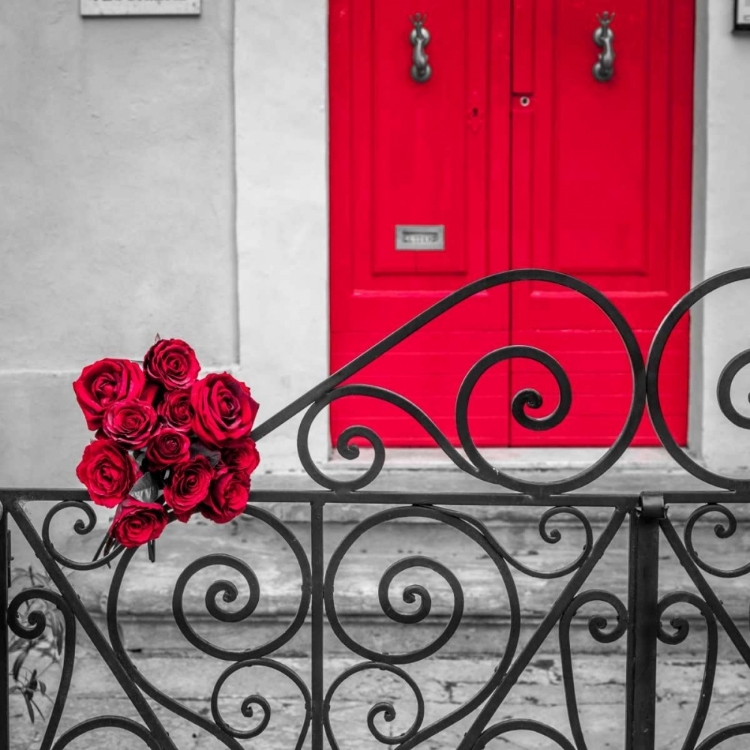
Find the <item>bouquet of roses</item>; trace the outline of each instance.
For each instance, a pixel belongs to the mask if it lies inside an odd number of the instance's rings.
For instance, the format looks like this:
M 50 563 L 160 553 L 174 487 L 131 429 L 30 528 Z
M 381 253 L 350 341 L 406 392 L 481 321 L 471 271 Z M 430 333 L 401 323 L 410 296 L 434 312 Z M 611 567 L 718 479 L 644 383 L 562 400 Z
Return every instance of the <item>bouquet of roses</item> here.
M 106 358 L 85 367 L 73 387 L 89 429 L 96 432 L 96 439 L 86 446 L 76 472 L 95 504 L 117 509 L 104 548 L 104 554 L 116 544 L 131 548 L 155 541 L 171 519 L 186 522 L 196 512 L 217 523 L 227 523 L 245 511 L 250 493 L 250 476 L 259 464 L 259 454 L 250 434 L 258 408 L 247 386 L 227 373 L 210 374 L 198 380 L 200 365 L 192 348 L 181 339 L 158 339 L 144 357 L 143 367 L 130 360 Z

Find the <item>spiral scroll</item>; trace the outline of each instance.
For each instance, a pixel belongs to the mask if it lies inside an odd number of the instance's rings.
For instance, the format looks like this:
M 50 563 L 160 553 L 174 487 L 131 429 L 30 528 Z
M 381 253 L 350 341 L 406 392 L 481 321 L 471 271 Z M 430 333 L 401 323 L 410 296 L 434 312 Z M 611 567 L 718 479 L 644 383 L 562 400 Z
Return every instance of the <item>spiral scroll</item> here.
M 520 623 L 520 613 L 516 587 L 507 564 L 498 548 L 502 549 L 497 542 L 492 543 L 475 529 L 454 514 L 429 507 L 408 507 L 389 509 L 373 515 L 361 523 L 345 537 L 331 557 L 326 574 L 324 592 L 327 616 L 332 629 L 344 645 L 358 655 L 369 660 L 391 664 L 408 664 L 424 659 L 438 651 L 453 637 L 461 622 L 464 604 L 463 590 L 456 576 L 440 562 L 421 556 L 410 556 L 393 565 L 383 574 L 378 589 L 380 603 L 385 615 L 397 623 L 418 623 L 426 618 L 431 609 L 431 596 L 423 585 L 409 585 L 403 592 L 404 602 L 411 603 L 419 596 L 420 606 L 415 612 L 407 614 L 398 611 L 391 604 L 388 597 L 389 586 L 397 574 L 407 569 L 419 567 L 433 570 L 449 584 L 454 598 L 453 608 L 445 629 L 433 642 L 424 647 L 411 652 L 399 653 L 388 653 L 376 651 L 354 640 L 344 628 L 338 615 L 334 596 L 335 580 L 342 560 L 358 539 L 365 533 L 376 526 L 398 518 L 422 517 L 442 522 L 465 534 L 483 547 L 499 571 L 509 598 L 512 623 L 509 650 L 514 650 Z
M 479 530 L 484 538 L 503 559 L 520 572 L 531 577 L 542 579 L 553 579 L 567 576 L 582 566 L 589 557 L 593 547 L 593 532 L 591 523 L 584 513 L 577 508 L 570 506 L 555 506 L 546 510 L 541 516 L 538 526 L 540 536 L 546 544 L 556 544 L 562 539 L 562 535 L 558 528 L 548 529 L 548 522 L 554 517 L 560 515 L 570 515 L 581 523 L 585 536 L 585 542 L 580 555 L 570 563 L 558 569 L 550 571 L 544 571 L 528 567 L 507 551 L 497 540 L 485 525 L 472 516 L 458 511 L 442 509 L 442 513 L 459 519 Z
M 219 708 L 219 697 L 221 689 L 229 677 L 241 670 L 248 670 L 255 667 L 270 669 L 280 673 L 287 677 L 297 686 L 304 700 L 305 717 L 294 750 L 301 750 L 308 732 L 311 716 L 311 697 L 308 688 L 295 671 L 275 660 L 264 658 L 243 661 L 233 665 L 224 671 L 218 680 L 213 690 L 211 698 L 211 707 L 212 715 L 217 726 L 227 734 L 238 739 L 252 739 L 262 734 L 270 723 L 272 712 L 268 700 L 261 695 L 255 694 L 246 697 L 241 703 L 241 715 L 246 718 L 254 718 L 254 706 L 261 711 L 261 719 L 257 726 L 244 730 L 238 729 L 229 724 L 223 717 Z
M 369 485 L 379 474 L 385 463 L 385 449 L 382 439 L 372 428 L 359 425 L 348 428 L 337 439 L 337 450 L 343 458 L 350 460 L 359 456 L 359 449 L 351 442 L 356 438 L 365 440 L 373 449 L 373 463 L 354 480 L 338 480 L 325 474 L 316 466 L 309 449 L 309 433 L 313 421 L 322 410 L 336 400 L 349 396 L 371 397 L 393 405 L 415 420 L 459 469 L 486 482 L 532 495 L 568 492 L 587 485 L 603 474 L 619 459 L 635 435 L 645 406 L 645 372 L 643 360 L 635 334 L 615 305 L 603 294 L 584 282 L 562 273 L 529 269 L 496 274 L 477 281 L 453 293 L 418 316 L 255 430 L 253 436 L 258 439 L 309 405 L 299 427 L 297 442 L 300 461 L 311 478 L 325 488 L 340 491 L 353 491 Z M 494 365 L 517 358 L 531 359 L 544 366 L 556 381 L 559 393 L 559 402 L 551 414 L 541 418 L 534 417 L 528 412 L 542 407 L 542 395 L 534 389 L 522 389 L 512 398 L 511 413 L 517 423 L 530 430 L 548 430 L 560 424 L 569 413 L 573 397 L 569 379 L 560 364 L 549 354 L 534 347 L 514 345 L 502 347 L 485 355 L 469 370 L 458 392 L 456 402 L 456 425 L 460 443 L 469 461 L 452 447 L 447 437 L 421 409 L 403 396 L 379 387 L 360 384 L 340 385 L 346 380 L 424 326 L 464 300 L 488 289 L 518 281 L 537 281 L 553 283 L 577 292 L 594 303 L 610 320 L 624 344 L 631 368 L 633 383 L 633 394 L 628 414 L 619 436 L 607 452 L 593 465 L 576 475 L 561 480 L 538 482 L 512 477 L 490 464 L 480 453 L 471 434 L 468 422 L 468 410 L 471 397 L 481 377 Z
M 62 555 L 51 540 L 51 524 L 55 516 L 68 509 L 76 509 L 85 514 L 86 520 L 79 518 L 74 522 L 73 528 L 77 535 L 88 535 L 94 530 L 97 524 L 96 512 L 90 504 L 77 501 L 68 500 L 56 504 L 45 516 L 42 529 L 42 539 L 47 550 L 58 563 L 67 568 L 82 571 L 95 569 L 109 564 L 121 554 L 124 548 L 119 547 L 107 555 L 92 561 L 85 562 L 73 560 Z
M 199 571 L 218 566 L 229 567 L 240 573 L 250 588 L 247 602 L 237 611 L 228 611 L 219 604 L 219 595 L 225 603 L 236 601 L 239 593 L 234 583 L 224 580 L 217 580 L 210 585 L 205 596 L 206 609 L 213 618 L 221 622 L 241 622 L 251 616 L 257 607 L 260 596 L 260 586 L 253 570 L 244 561 L 222 553 L 209 554 L 195 560 L 181 572 L 174 590 L 172 606 L 176 624 L 186 639 L 203 652 L 217 658 L 231 661 L 258 658 L 271 653 L 287 643 L 301 628 L 308 610 L 310 601 L 310 571 L 308 559 L 300 543 L 291 531 L 272 514 L 255 506 L 249 506 L 244 514 L 258 518 L 270 526 L 282 537 L 296 557 L 302 579 L 300 602 L 294 619 L 284 632 L 266 644 L 240 651 L 226 649 L 213 644 L 198 634 L 189 623 L 184 611 L 183 598 L 189 580 Z
M 704 673 L 696 711 L 684 743 L 683 747 L 694 747 L 702 731 L 709 708 L 713 689 L 718 649 L 718 629 L 715 617 L 704 600 L 691 592 L 677 591 L 665 595 L 658 603 L 659 626 L 658 637 L 662 642 L 672 645 L 682 643 L 689 636 L 690 624 L 686 617 L 678 616 L 671 618 L 670 623 L 675 632 L 669 634 L 663 627 L 662 619 L 667 609 L 679 603 L 689 604 L 697 609 L 705 620 L 707 629 L 706 659 Z
M 506 672 L 514 657 L 520 633 L 520 604 L 516 587 L 501 547 L 488 530 L 484 532 L 464 519 L 461 515 L 427 506 L 392 508 L 375 514 L 362 522 L 343 539 L 331 557 L 325 577 L 324 596 L 327 617 L 331 628 L 342 643 L 353 652 L 369 660 L 366 664 L 380 666 L 360 666 L 356 671 L 372 668 L 386 669 L 397 675 L 403 674 L 396 665 L 414 663 L 434 654 L 447 644 L 460 626 L 464 607 L 463 591 L 457 577 L 438 561 L 418 555 L 405 557 L 389 567 L 382 576 L 378 588 L 379 603 L 385 615 L 393 621 L 409 625 L 425 621 L 432 608 L 432 596 L 423 584 L 410 584 L 403 589 L 402 598 L 406 603 L 420 603 L 415 611 L 404 613 L 390 603 L 389 591 L 395 576 L 405 571 L 419 568 L 432 570 L 447 582 L 453 594 L 453 606 L 446 625 L 438 637 L 423 647 L 399 653 L 377 651 L 357 641 L 346 631 L 339 617 L 334 598 L 335 582 L 341 562 L 357 540 L 374 527 L 395 519 L 408 518 L 424 518 L 444 523 L 462 533 L 482 548 L 499 572 L 508 599 L 509 609 L 509 623 L 508 642 L 491 679 L 460 707 L 426 727 L 421 727 L 421 719 L 398 741 L 403 750 L 414 747 L 459 721 L 477 708 L 489 695 Z M 380 704 L 372 710 L 388 720 L 395 716 L 393 706 Z M 354 672 L 347 672 L 336 681 L 337 686 Z M 378 737 L 371 719 L 369 723 L 371 732 Z M 418 688 L 414 686 L 415 695 L 419 696 Z
M 659 375 L 664 352 L 672 333 L 682 318 L 695 304 L 714 291 L 739 281 L 750 279 L 750 266 L 718 274 L 696 286 L 676 303 L 658 329 L 651 346 L 647 361 L 647 402 L 652 424 L 662 444 L 675 461 L 692 475 L 709 484 L 726 489 L 745 492 L 750 491 L 750 478 L 743 479 L 726 476 L 710 470 L 699 464 L 678 444 L 667 425 L 662 406 L 659 388 Z M 730 388 L 738 371 L 750 362 L 750 350 L 746 350 L 733 358 L 722 371 L 717 384 L 717 398 L 721 411 L 728 420 L 739 427 L 750 430 L 750 418 L 740 414 L 731 402 Z
M 351 442 L 356 438 L 365 439 L 374 451 L 373 463 L 361 476 L 354 480 L 337 480 L 324 474 L 316 465 L 309 450 L 309 435 L 312 424 L 321 411 L 336 400 L 350 396 L 365 396 L 375 398 L 397 406 L 416 420 L 460 469 L 475 476 L 480 474 L 450 443 L 434 422 L 421 410 L 409 400 L 389 390 L 375 386 L 365 385 L 347 385 L 336 389 L 317 400 L 304 415 L 299 428 L 297 441 L 298 453 L 302 464 L 309 476 L 322 486 L 328 489 L 346 491 L 361 489 L 371 483 L 379 474 L 385 464 L 385 448 L 381 439 L 375 431 L 363 426 L 352 426 L 340 434 L 337 441 L 337 450 L 342 457 L 349 460 L 357 458 L 360 453 L 359 448 Z
M 27 603 L 38 599 L 52 603 L 63 615 L 65 626 L 63 650 L 63 661 L 60 681 L 48 723 L 39 750 L 49 750 L 55 737 L 69 692 L 74 665 L 76 648 L 76 619 L 61 595 L 47 588 L 35 587 L 22 591 L 13 598 L 8 607 L 7 614 L 7 623 L 12 632 L 21 639 L 33 640 L 42 636 L 47 627 L 47 618 L 42 610 L 32 610 L 26 615 L 27 626 L 21 620 L 20 608 Z
M 590 590 L 579 594 L 570 602 L 561 619 L 559 629 L 560 652 L 567 711 L 571 728 L 578 750 L 586 750 L 587 746 L 582 730 L 575 688 L 575 680 L 573 671 L 570 638 L 570 630 L 572 619 L 584 605 L 595 602 L 608 604 L 614 611 L 616 619 L 615 625 L 608 631 L 609 624 L 607 618 L 602 615 L 596 615 L 589 618 L 588 627 L 591 636 L 600 643 L 611 643 L 619 639 L 626 633 L 629 619 L 627 609 L 620 599 L 610 592 L 599 590 Z
M 370 708 L 367 717 L 368 728 L 373 737 L 382 744 L 399 745 L 414 739 L 422 724 L 424 717 L 424 699 L 418 686 L 410 675 L 402 669 L 394 665 L 380 662 L 367 662 L 353 666 L 337 677 L 331 685 L 325 697 L 323 711 L 323 718 L 326 735 L 333 750 L 340 750 L 332 727 L 330 714 L 333 698 L 340 685 L 354 675 L 365 671 L 376 670 L 387 672 L 396 676 L 408 685 L 414 695 L 417 705 L 416 717 L 410 727 L 400 735 L 388 736 L 382 733 L 376 726 L 376 719 L 381 715 L 386 722 L 393 722 L 398 714 L 392 702 L 380 702 Z
M 706 563 L 700 556 L 694 547 L 693 536 L 694 528 L 697 521 L 708 513 L 715 513 L 724 516 L 727 522 L 726 527 L 721 523 L 714 525 L 714 534 L 721 539 L 726 539 L 734 535 L 737 529 L 737 523 L 736 518 L 731 510 L 722 504 L 707 504 L 695 510 L 690 516 L 685 527 L 684 534 L 685 546 L 690 556 L 698 567 L 715 576 L 725 578 L 731 578 L 740 577 L 750 572 L 750 562 L 735 569 L 723 569 Z

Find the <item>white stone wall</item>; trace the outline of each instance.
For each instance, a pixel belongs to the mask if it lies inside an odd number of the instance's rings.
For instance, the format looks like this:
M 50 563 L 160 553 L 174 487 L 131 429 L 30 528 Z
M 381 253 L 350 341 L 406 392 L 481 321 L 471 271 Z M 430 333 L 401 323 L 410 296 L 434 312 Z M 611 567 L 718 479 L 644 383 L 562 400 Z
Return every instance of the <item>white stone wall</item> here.
M 89 436 L 70 385 L 83 366 L 103 356 L 141 358 L 157 334 L 187 338 L 194 346 L 205 366 L 220 368 L 237 364 L 239 352 L 234 199 L 234 126 L 232 80 L 233 0 L 208 0 L 201 18 L 135 18 L 81 19 L 77 0 L 4 0 L 0 5 L 0 58 L 2 62 L 2 95 L 0 99 L 0 225 L 2 232 L 0 287 L 0 485 L 76 486 L 74 470 Z
M 696 138 L 696 233 L 694 241 L 694 283 L 719 272 L 740 266 L 750 265 L 750 57 L 750 35 L 732 33 L 732 4 L 697 1 L 699 23 L 698 46 L 704 46 L 703 57 L 698 59 Z M 693 336 L 693 345 L 702 363 L 702 373 L 698 372 L 692 391 L 697 408 L 693 411 L 700 437 L 700 448 L 706 463 L 714 469 L 739 471 L 750 464 L 750 434 L 728 422 L 717 407 L 716 386 L 722 369 L 733 356 L 750 347 L 750 282 L 743 282 L 716 293 L 707 299 Z M 750 380 L 747 373 L 740 373 L 733 389 L 733 403 L 747 415 Z
M 251 386 L 261 404 L 259 422 L 267 418 L 328 376 L 328 319 L 327 72 L 327 0 L 244 0 L 236 3 L 235 70 L 237 161 L 237 221 L 240 317 L 240 373 Z M 296 451 L 296 419 L 265 438 L 261 447 L 263 469 L 301 469 Z M 327 424 L 322 414 L 311 434 L 310 445 L 315 457 L 321 460 L 327 456 Z

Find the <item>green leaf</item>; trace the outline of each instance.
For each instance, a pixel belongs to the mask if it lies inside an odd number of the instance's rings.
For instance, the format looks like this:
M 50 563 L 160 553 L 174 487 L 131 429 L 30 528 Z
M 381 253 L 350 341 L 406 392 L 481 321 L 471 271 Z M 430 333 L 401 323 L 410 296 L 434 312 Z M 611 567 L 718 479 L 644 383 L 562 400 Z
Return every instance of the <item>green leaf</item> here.
M 152 474 L 147 472 L 139 479 L 130 491 L 130 496 L 142 502 L 147 502 L 152 503 L 157 501 L 159 493 L 158 487 Z

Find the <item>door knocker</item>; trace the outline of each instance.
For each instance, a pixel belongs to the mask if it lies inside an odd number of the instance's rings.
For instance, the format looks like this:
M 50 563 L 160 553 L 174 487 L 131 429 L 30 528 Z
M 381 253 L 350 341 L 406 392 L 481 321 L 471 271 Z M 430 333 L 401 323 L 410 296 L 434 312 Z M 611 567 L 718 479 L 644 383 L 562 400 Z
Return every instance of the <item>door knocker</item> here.
M 418 83 L 424 83 L 428 81 L 432 74 L 432 69 L 428 62 L 429 57 L 424 50 L 430 40 L 430 35 L 428 31 L 424 26 L 426 19 L 426 14 L 417 13 L 409 18 L 414 27 L 410 34 L 410 41 L 413 47 L 413 64 L 411 68 L 411 75 L 414 81 Z
M 596 80 L 602 82 L 607 82 L 613 77 L 615 55 L 613 47 L 614 34 L 610 26 L 615 14 L 606 11 L 597 17 L 600 24 L 593 34 L 593 39 L 597 46 L 601 47 L 604 50 L 598 55 L 598 59 L 593 68 L 593 75 Z

